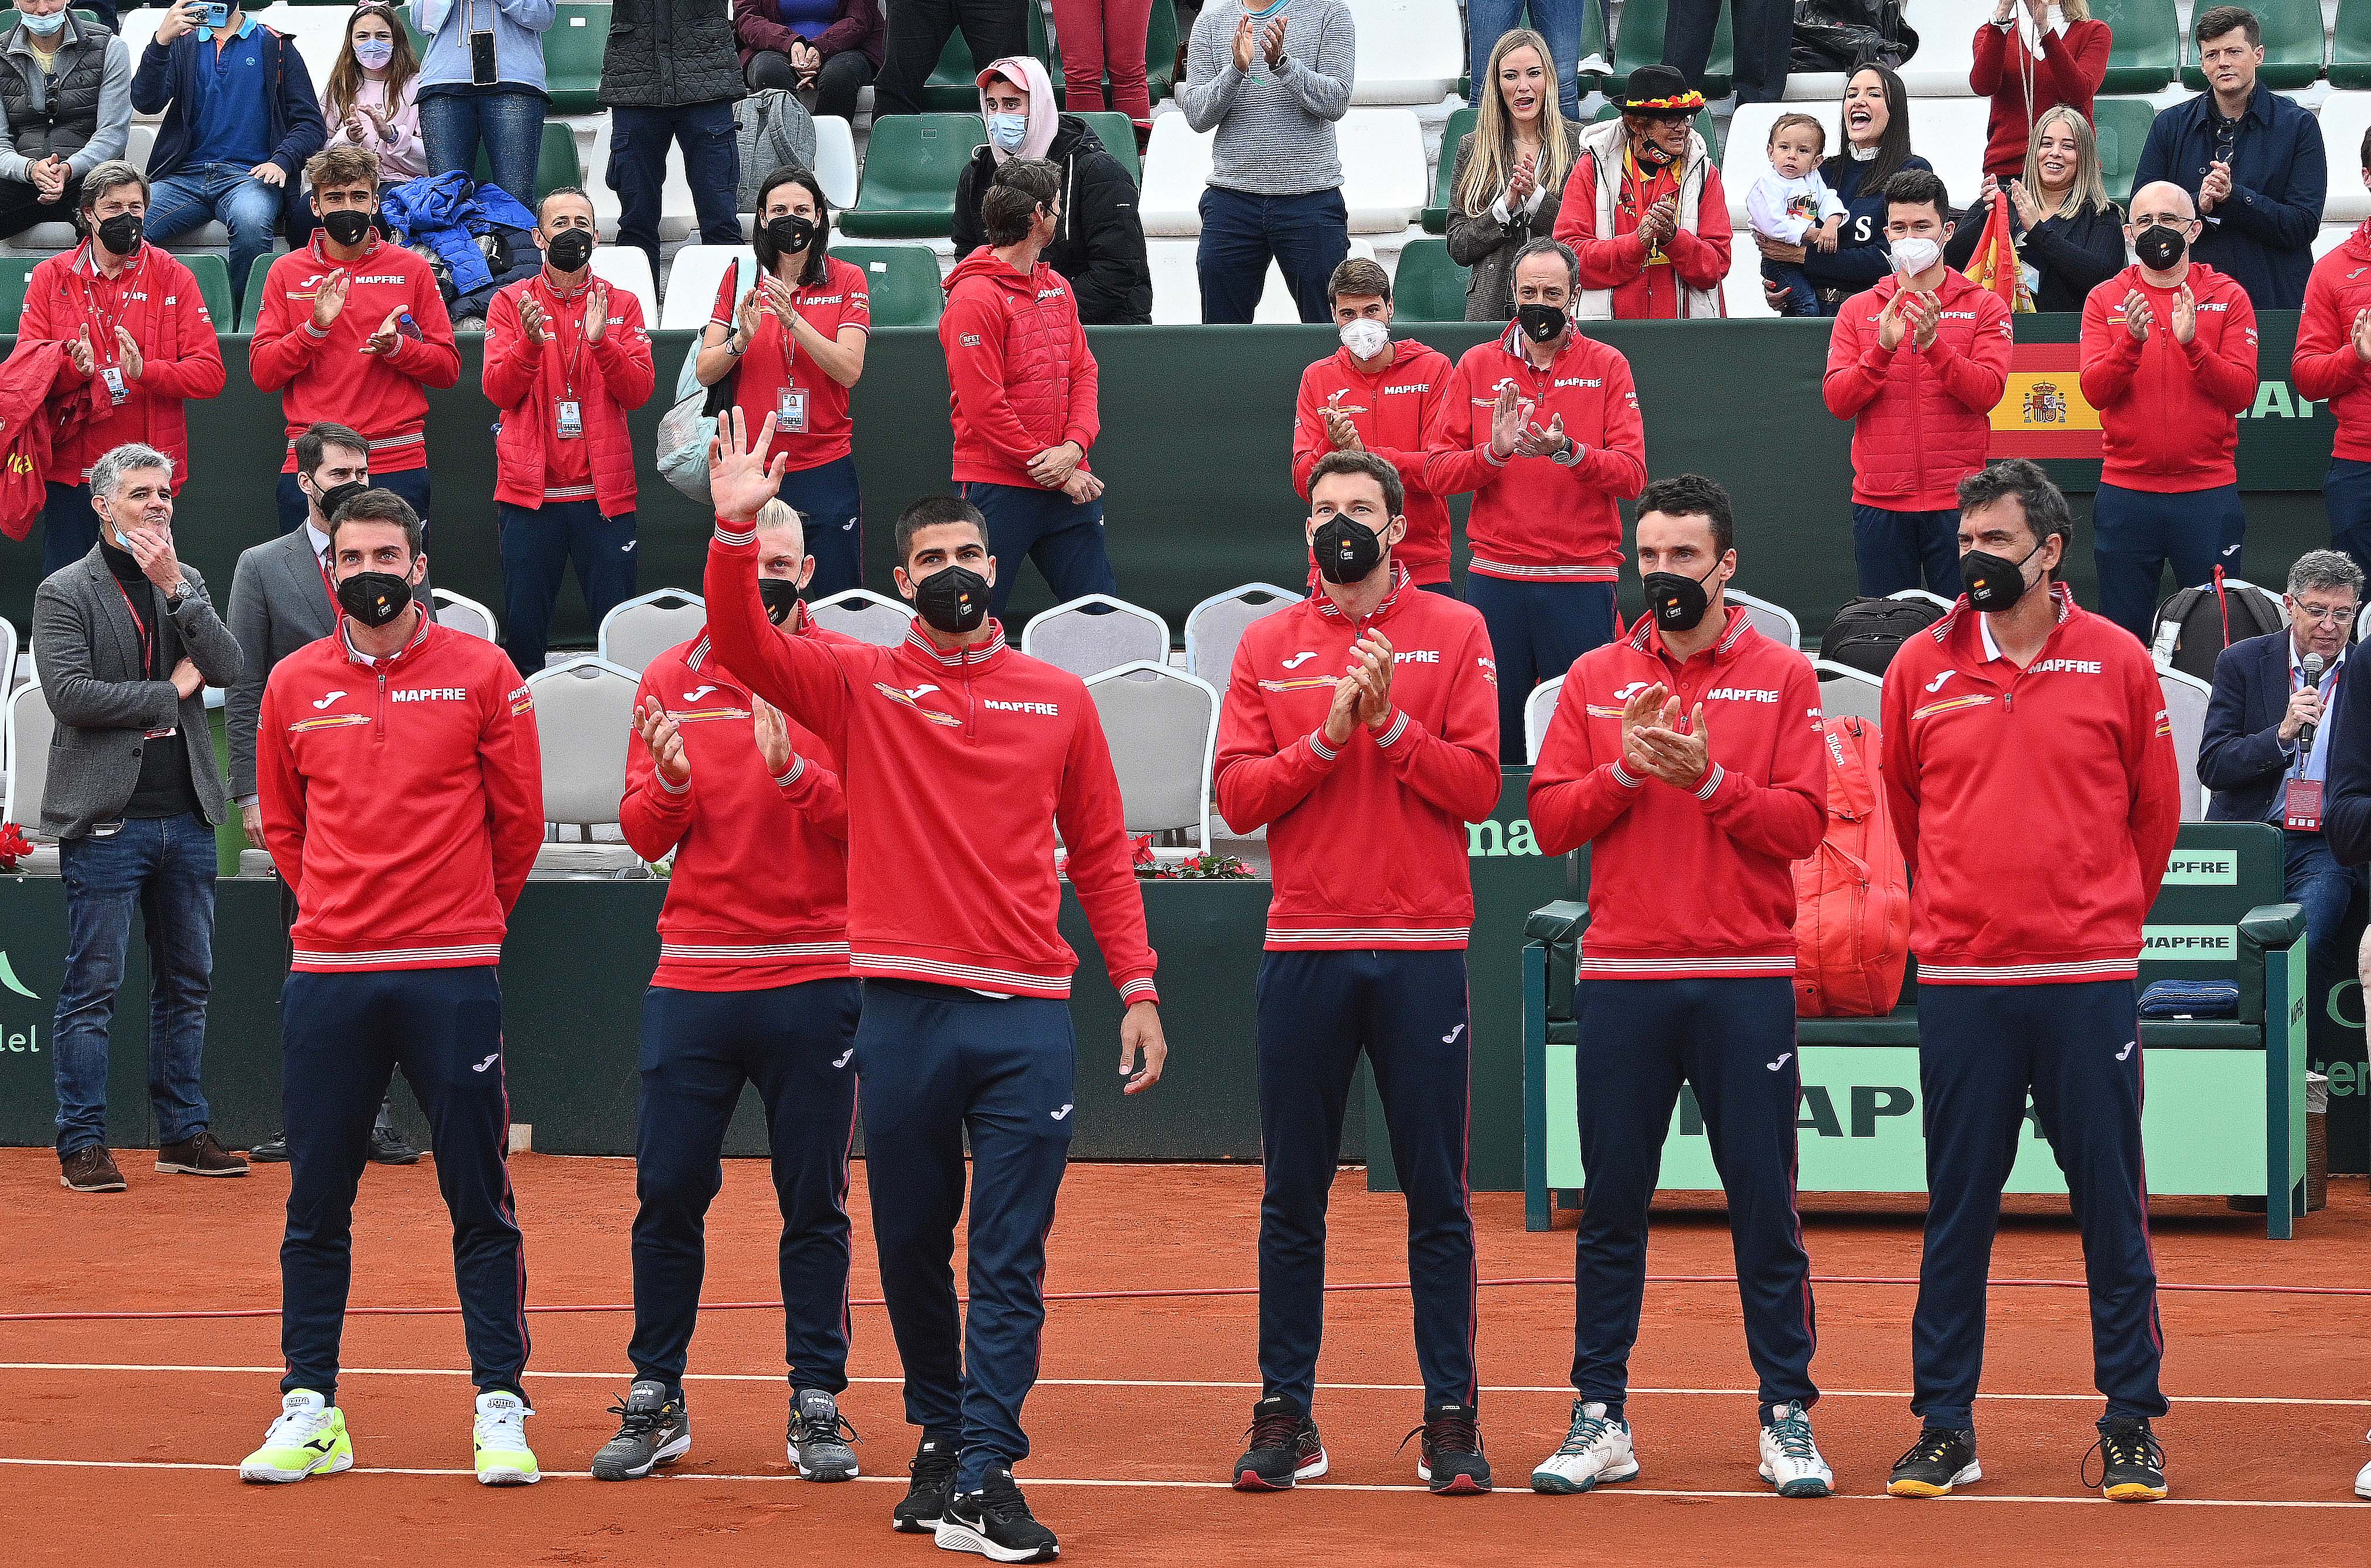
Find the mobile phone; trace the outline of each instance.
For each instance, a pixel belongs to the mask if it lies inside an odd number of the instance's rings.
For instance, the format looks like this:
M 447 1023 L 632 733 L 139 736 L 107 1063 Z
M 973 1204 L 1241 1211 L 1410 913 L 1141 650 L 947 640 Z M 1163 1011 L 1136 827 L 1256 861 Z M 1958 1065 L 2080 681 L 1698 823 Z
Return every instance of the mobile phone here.
M 472 85 L 490 87 L 497 84 L 498 78 L 494 33 L 489 29 L 472 31 L 469 35 L 471 59 Z
M 210 29 L 218 29 L 226 27 L 232 11 L 232 6 L 224 0 L 210 0 L 204 10 L 204 25 Z

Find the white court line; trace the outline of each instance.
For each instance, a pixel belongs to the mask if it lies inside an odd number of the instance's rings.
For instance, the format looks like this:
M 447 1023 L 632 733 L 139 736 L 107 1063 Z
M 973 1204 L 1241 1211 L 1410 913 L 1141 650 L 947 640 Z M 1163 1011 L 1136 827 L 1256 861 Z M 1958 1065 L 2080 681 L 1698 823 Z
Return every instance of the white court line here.
M 0 1457 L 0 1467 L 200 1471 L 220 1474 L 235 1474 L 236 1465 L 167 1461 L 114 1461 Z M 1232 1491 L 1227 1482 L 1145 1479 L 1028 1478 L 1028 1487 Z M 1787 1501 L 1773 1491 L 1648 1489 L 1624 1485 L 1597 1488 L 1591 1495 L 1602 1498 L 1635 1497 L 1664 1499 Z M 2365 1509 L 2363 1502 L 2329 1500 L 2249 1500 L 2175 1497 L 2148 1505 L 2258 1509 Z M 1955 1493 L 1946 1497 L 1918 1503 L 1981 1503 L 2110 1506 L 2105 1497 Z M 793 1473 L 737 1474 L 675 1471 L 654 1474 L 653 1479 L 693 1483 L 790 1483 L 809 1485 Z M 1340 1483 L 1300 1482 L 1295 1491 L 1429 1494 L 1422 1484 Z M 346 1474 L 475 1479 L 472 1470 L 356 1466 Z M 1837 1493 L 1830 1500 L 1896 1503 L 1885 1493 Z M 586 1472 L 546 1471 L 544 1481 L 589 1481 Z M 907 1478 L 861 1475 L 856 1481 L 879 1484 L 907 1485 Z M 1495 1490 L 1492 1496 L 1528 1497 L 1528 1488 Z
M 0 1363 L 0 1371 L 104 1372 L 283 1376 L 284 1366 L 174 1364 Z M 1241 1390 L 1260 1389 L 1257 1381 L 1092 1378 L 1038 1378 L 1033 1387 Z M 2371 1399 L 2210 1396 L 2177 1397 L 2175 1404 L 2371 1408 Z M 1758 1390 L 1739 1389 L 1637 1387 L 1629 1389 L 1630 1396 L 1755 1398 Z M 340 1376 L 467 1378 L 468 1370 L 453 1368 L 344 1367 Z M 1985 1401 L 2091 1402 L 2101 1398 L 2096 1393 L 1985 1392 L 1978 1397 Z M 621 1371 L 529 1371 L 532 1379 L 628 1382 L 630 1374 Z M 783 1374 L 685 1374 L 683 1382 L 785 1384 Z M 1498 1395 L 1556 1395 L 1569 1400 L 1574 1392 L 1567 1385 L 1486 1386 L 1479 1391 Z M 1422 1393 L 1423 1386 L 1363 1383 L 1320 1383 L 1320 1391 Z M 1823 1389 L 1822 1399 L 1908 1400 L 1908 1390 L 1866 1389 Z M 902 1387 L 902 1377 L 850 1377 L 850 1383 Z

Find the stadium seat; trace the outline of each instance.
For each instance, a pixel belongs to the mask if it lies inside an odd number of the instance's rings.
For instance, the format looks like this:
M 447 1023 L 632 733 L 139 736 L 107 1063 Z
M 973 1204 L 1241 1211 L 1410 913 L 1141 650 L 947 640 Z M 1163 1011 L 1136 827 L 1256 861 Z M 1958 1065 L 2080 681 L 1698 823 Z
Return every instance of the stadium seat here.
M 492 610 L 478 601 L 446 588 L 435 587 L 432 589 L 435 618 L 440 625 L 492 642 L 499 642 L 499 623 Z
M 5 808 L 0 808 L 0 820 L 17 824 L 37 846 L 34 855 L 19 861 L 19 870 L 38 874 L 57 873 L 57 847 L 40 831 L 41 804 L 55 721 L 40 683 L 37 680 L 17 689 L 7 700 L 5 751 L 9 759 Z M 20 760 L 30 757 L 42 759 L 39 766 Z
M 0 256 L 0 333 L 14 335 L 20 325 L 30 274 L 44 258 L 30 256 Z
M 1139 192 L 1139 214 L 1148 237 L 1197 236 L 1200 229 L 1199 202 L 1210 171 L 1210 136 L 1194 132 L 1182 112 L 1158 116 L 1145 156 Z
M 1578 90 L 1580 97 L 1585 98 L 1601 87 L 1606 79 L 1604 67 L 1613 61 L 1613 51 L 1608 43 L 1605 28 L 1607 7 L 1601 5 L 1586 5 L 1583 9 L 1579 60 L 1576 62 Z M 1600 63 L 1597 69 L 1578 69 L 1593 59 Z M 1467 97 L 1473 98 L 1470 76 L 1463 91 Z M 1524 23 L 1531 25 L 1527 11 Z
M 1881 719 L 1882 679 L 1861 670 L 1837 663 L 1814 659 L 1813 665 L 1821 688 L 1822 715 L 1828 718 L 1855 716 L 1875 723 Z
M 259 323 L 265 294 L 265 282 L 271 267 L 283 252 L 277 251 L 256 258 L 251 266 L 243 297 L 244 306 L 237 317 L 237 330 L 251 334 Z
M 2180 26 L 2176 15 L 2176 0 L 2093 0 L 2089 7 L 2092 17 L 2108 24 L 2113 33 L 2102 94 L 2154 93 L 2167 87 L 2174 78 L 2180 58 Z
M 816 134 L 815 174 L 834 212 L 843 212 L 855 204 L 859 189 L 859 168 L 850 121 L 838 116 L 822 116 L 813 121 Z
M 687 245 L 677 252 L 670 266 L 657 326 L 665 330 L 699 330 L 711 320 L 721 282 L 729 267 L 736 260 L 740 262 L 740 292 L 754 286 L 759 274 L 754 250 L 747 247 Z
M 931 113 L 966 113 L 978 119 L 979 98 L 976 75 L 983 63 L 975 63 L 961 28 L 953 31 L 921 92 L 922 110 Z M 1047 30 L 1043 6 L 1033 0 L 1026 6 L 1028 28 L 1026 52 L 1047 64 L 1058 104 L 1064 95 L 1061 73 Z
M 915 612 L 902 602 L 857 587 L 809 605 L 809 610 L 820 628 L 877 646 L 894 647 L 906 640 Z
M 594 274 L 614 289 L 631 294 L 641 305 L 645 329 L 654 328 L 659 318 L 658 294 L 647 254 L 635 246 L 602 246 L 596 248 L 591 264 Z
M 1973 63 L 1973 40 L 1980 15 L 1967 0 L 1904 0 L 1903 19 L 1919 36 L 1918 49 L 1899 69 L 1911 98 L 1962 97 L 1973 94 L 1970 77 Z M 1846 72 L 1790 73 L 1784 98 L 1790 103 L 1840 99 L 1849 78 Z
M 1353 109 L 1337 126 L 1337 141 L 1344 175 L 1342 190 L 1351 234 L 1397 234 L 1415 223 L 1425 206 L 1427 172 L 1420 125 L 1413 111 L 1403 109 Z M 1147 236 L 1199 235 L 1199 201 L 1210 177 L 1212 135 L 1195 133 L 1180 113 L 1159 118 L 1147 156 L 1139 205 Z
M 14 624 L 0 617 L 0 695 L 12 695 L 15 686 L 14 673 L 19 643 L 18 634 Z M 4 717 L 0 717 L 0 796 L 5 796 L 5 781 L 9 760 L 7 726 Z
M 1250 582 L 1201 601 L 1188 614 L 1183 629 L 1187 671 L 1223 691 L 1229 681 L 1237 646 L 1249 625 L 1303 601 L 1303 594 L 1266 582 Z
M 663 588 L 625 600 L 604 616 L 597 631 L 596 656 L 639 676 L 662 652 L 694 637 L 706 623 L 705 602 L 700 596 L 675 588 Z
M 622 842 L 594 842 L 593 829 L 617 825 L 626 781 L 626 758 L 638 684 L 637 674 L 598 657 L 583 656 L 553 665 L 528 676 L 542 760 L 543 811 L 548 825 L 577 828 L 575 842 L 546 842 L 538 851 L 533 874 L 540 877 L 583 875 L 619 877 L 640 868 L 639 858 Z
M 1732 582 L 1727 592 L 1728 599 L 1746 611 L 1749 623 L 1764 637 L 1790 650 L 1799 649 L 1801 639 L 1799 624 L 1795 616 L 1783 606 L 1738 590 Z
M 2321 0 L 2249 0 L 2249 6 L 2261 23 L 2264 57 L 2259 71 L 2260 81 L 2277 89 L 2293 89 L 2309 86 L 2320 76 L 2324 61 L 2325 42 Z M 2193 91 L 2204 90 L 2207 82 L 2197 63 L 2197 43 L 2187 30 L 2180 38 L 2182 83 Z M 2199 9 L 2192 8 L 2193 24 Z
M 2145 98 L 2099 97 L 2095 101 L 2094 126 L 2107 195 L 2121 206 L 2128 204 L 2134 178 L 2149 129 L 2157 113 L 2157 105 Z
M 227 260 L 219 256 L 202 254 L 181 258 L 198 284 L 211 318 L 218 324 L 231 324 L 235 317 Z M 218 325 L 217 331 L 225 329 Z
M 1108 110 L 1081 112 L 1079 116 L 1092 130 L 1104 148 L 1127 169 L 1132 181 L 1141 184 L 1142 167 L 1133 124 L 1125 114 Z
M 1944 183 L 1954 205 L 1961 209 L 1974 199 L 1981 185 L 1990 110 L 1989 100 L 1964 97 L 1954 98 L 1912 98 L 1911 103 L 1912 144 L 1914 151 L 1926 158 Z
M 1559 675 L 1537 685 L 1526 698 L 1524 706 L 1524 722 L 1527 763 L 1536 764 L 1567 676 Z
M 1157 614 L 1112 596 L 1099 594 L 1083 595 L 1039 613 L 1024 625 L 1021 651 L 1085 678 L 1136 661 L 1164 662 L 1171 640 L 1166 622 Z
M 842 231 L 859 237 L 944 237 L 952 232 L 955 184 L 966 161 L 985 140 L 985 128 L 977 111 L 968 114 L 935 113 L 894 116 L 875 122 L 870 136 L 858 202 L 841 219 Z
M 2207 709 L 2214 689 L 2207 682 L 2170 668 L 2157 671 L 2180 769 L 2182 805 L 2181 821 L 2197 822 L 2204 819 L 2205 793 L 2199 776 L 2198 762 Z
M 2319 230 L 2311 247 L 2311 254 L 2317 260 L 2337 248 L 2357 230 L 2359 225 L 2339 224 L 2325 224 Z
M 1212 774 L 1220 696 L 1210 684 L 1157 660 L 1134 661 L 1084 677 L 1109 745 L 1121 792 L 1126 826 L 1130 834 L 1184 832 L 1190 840 L 1182 849 L 1154 846 L 1155 857 L 1165 859 L 1208 854 L 1211 844 Z
M 1426 232 L 1436 235 L 1445 234 L 1447 217 L 1453 202 L 1453 179 L 1459 145 L 1463 138 L 1476 129 L 1477 110 L 1467 106 L 1453 110 L 1444 124 L 1438 162 L 1432 202 L 1424 209 L 1420 221 Z
M 2371 0 L 2339 0 L 2331 39 L 2331 61 L 2329 73 L 2333 87 L 2343 89 L 2371 88 Z
M 550 190 L 566 187 L 584 188 L 584 180 L 573 133 L 567 125 L 555 121 L 544 124 L 535 179 L 535 190 L 529 195 L 507 192 L 532 209 Z M 483 183 L 493 179 L 489 151 L 481 142 L 475 174 L 477 179 Z
M 926 246 L 842 244 L 833 247 L 830 254 L 861 268 L 867 276 L 873 327 L 935 327 L 942 315 L 945 297 L 935 256 Z
M 1405 322 L 1450 322 L 1465 320 L 1466 295 L 1470 275 L 1468 270 L 1456 264 L 1450 255 L 1444 239 L 1428 236 L 1410 241 L 1401 251 L 1394 283 L 1394 318 Z
M 1693 127 L 1705 141 L 1710 156 L 1717 167 L 1723 155 L 1725 141 L 1720 123 L 1708 107 L 1695 116 Z M 1595 124 L 1618 117 L 1622 111 L 1617 104 L 1609 103 L 1600 107 L 1591 117 L 1590 123 Z M 1766 131 L 1764 139 L 1766 147 Z
M 1605 81 L 1606 95 L 1613 98 L 1626 84 L 1630 73 L 1640 65 L 1662 61 L 1670 0 L 1625 0 L 1618 15 L 1613 73 Z M 1718 17 L 1707 66 L 1700 86 L 1708 98 L 1720 98 L 1730 91 L 1733 70 L 1733 41 L 1729 6 L 1722 6 Z
M 1191 239 L 1151 239 L 1146 248 L 1153 291 L 1153 325 L 1195 324 L 1202 320 L 1197 259 L 1197 242 Z M 1257 324 L 1289 324 L 1300 321 L 1297 307 L 1279 268 L 1272 263 L 1254 319 Z M 1374 259 L 1375 247 L 1366 237 L 1352 236 L 1348 255 Z
M 2361 147 L 2366 130 L 2371 130 L 2371 91 L 2330 93 L 2324 100 L 2319 119 L 2327 167 L 2331 172 L 2322 216 L 2325 224 L 2342 222 L 2351 225 L 2371 216 L 2371 190 L 2366 190 L 2360 179 L 2348 176 L 2361 168 Z
M 560 4 L 551 26 L 542 36 L 550 112 L 555 115 L 589 115 L 600 110 L 598 91 L 610 19 L 610 4 Z
M 1455 6 L 1440 0 L 1345 0 L 1355 22 L 1356 64 L 1351 101 L 1355 105 L 1438 105 L 1455 89 L 1465 63 L 1465 41 Z

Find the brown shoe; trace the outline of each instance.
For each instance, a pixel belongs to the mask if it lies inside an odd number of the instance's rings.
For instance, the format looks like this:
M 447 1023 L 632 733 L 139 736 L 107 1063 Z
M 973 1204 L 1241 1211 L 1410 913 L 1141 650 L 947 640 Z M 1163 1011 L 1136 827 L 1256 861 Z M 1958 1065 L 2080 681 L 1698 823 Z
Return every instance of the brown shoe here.
M 94 1193 L 124 1192 L 127 1184 L 120 1170 L 107 1148 L 98 1145 L 84 1147 L 63 1158 L 61 1181 L 64 1187 L 80 1193 Z
M 158 1172 L 214 1177 L 243 1177 L 249 1173 L 249 1160 L 224 1148 L 210 1132 L 201 1132 L 193 1136 L 158 1148 L 156 1168 Z

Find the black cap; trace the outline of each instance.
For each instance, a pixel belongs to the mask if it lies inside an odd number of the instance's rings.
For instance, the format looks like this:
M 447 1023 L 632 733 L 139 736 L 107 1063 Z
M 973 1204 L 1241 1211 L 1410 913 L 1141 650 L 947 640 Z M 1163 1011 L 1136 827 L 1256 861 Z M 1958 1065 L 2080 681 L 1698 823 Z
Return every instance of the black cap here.
M 1661 63 L 1649 63 L 1637 67 L 1630 75 L 1621 98 L 1621 108 L 1626 112 L 1692 115 L 1705 107 L 1704 95 L 1690 86 L 1684 75 L 1675 67 Z

